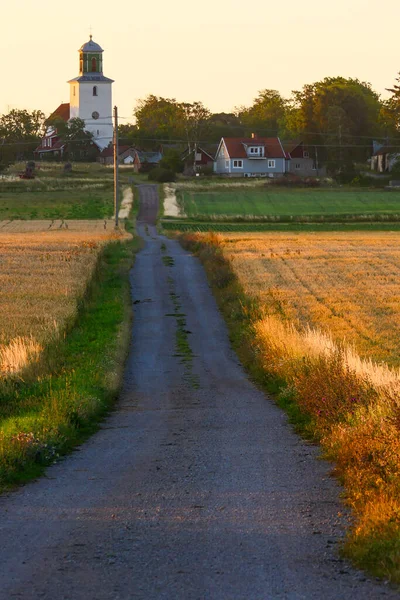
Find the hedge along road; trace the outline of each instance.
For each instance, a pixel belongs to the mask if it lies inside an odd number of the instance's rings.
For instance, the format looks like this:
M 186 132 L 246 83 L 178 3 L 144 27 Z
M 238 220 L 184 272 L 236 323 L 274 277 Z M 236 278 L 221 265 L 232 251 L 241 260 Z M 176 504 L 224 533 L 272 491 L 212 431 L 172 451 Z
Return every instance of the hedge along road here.
M 139 253 L 132 274 L 132 290 L 135 312 L 131 349 L 122 393 L 116 408 L 98 432 L 74 454 L 48 470 L 44 478 L 0 499 L 1 521 L 0 574 L 0 598 L 95 600 L 159 599 L 178 600 L 227 599 L 354 599 L 399 598 L 396 592 L 354 570 L 338 558 L 337 547 L 345 526 L 338 497 L 340 490 L 329 474 L 329 465 L 317 459 L 317 450 L 299 439 L 288 426 L 284 414 L 249 382 L 230 347 L 226 331 L 200 263 L 175 242 L 159 236 L 154 225 L 158 199 L 156 186 L 142 186 L 138 231 L 145 241 L 144 249 Z

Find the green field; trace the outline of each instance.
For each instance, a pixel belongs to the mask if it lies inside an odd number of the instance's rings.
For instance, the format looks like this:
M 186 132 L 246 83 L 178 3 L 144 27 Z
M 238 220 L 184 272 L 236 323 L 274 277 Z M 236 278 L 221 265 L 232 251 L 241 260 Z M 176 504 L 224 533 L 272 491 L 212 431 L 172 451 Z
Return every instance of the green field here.
M 351 223 L 337 222 L 314 223 L 288 222 L 233 222 L 233 223 L 217 221 L 204 221 L 168 220 L 162 220 L 162 228 L 167 231 L 178 231 L 183 233 L 190 232 L 219 232 L 223 233 L 236 232 L 257 232 L 280 231 L 306 232 L 351 231 L 400 231 L 400 221 L 396 222 L 349 222 Z
M 16 165 L 12 167 L 0 178 L 0 220 L 29 219 L 98 219 L 111 217 L 113 213 L 113 170 L 95 163 L 89 164 L 80 163 L 73 165 L 72 173 L 64 173 L 63 165 L 45 163 L 38 165 L 35 179 L 31 180 L 19 179 L 18 173 L 24 170 L 24 165 Z M 120 185 L 128 185 L 129 178 L 132 174 L 132 170 L 121 170 Z
M 57 192 L 27 192 L 19 194 L 4 194 L 0 192 L 0 220 L 29 219 L 98 219 L 111 217 L 113 213 L 113 193 L 112 188 L 108 190 L 100 190 L 95 193 L 67 190 L 61 190 Z
M 400 221 L 400 192 L 388 192 L 383 190 L 311 189 L 272 190 L 264 188 L 221 190 L 200 191 L 196 190 L 183 190 L 178 187 L 177 196 L 178 203 L 187 218 L 194 221 L 243 221 L 320 222 L 377 221 Z

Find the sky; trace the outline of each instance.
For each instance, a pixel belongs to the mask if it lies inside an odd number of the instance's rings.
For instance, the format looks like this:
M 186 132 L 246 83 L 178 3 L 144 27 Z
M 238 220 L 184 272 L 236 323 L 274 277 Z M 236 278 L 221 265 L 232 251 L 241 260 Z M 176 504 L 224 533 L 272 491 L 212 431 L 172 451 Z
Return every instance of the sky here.
M 104 74 L 114 80 L 113 101 L 118 107 L 122 123 L 133 122 L 133 110 L 137 100 L 152 94 L 188 102 L 201 101 L 213 112 L 231 112 L 236 106 L 250 105 L 261 89 L 276 89 L 286 98 L 292 91 L 329 76 L 351 77 L 370 82 L 375 90 L 385 98 L 389 94 L 384 89 L 393 85 L 400 69 L 400 45 L 398 31 L 400 4 L 399 0 L 387 0 L 373 5 L 365 0 L 290 0 L 272 2 L 265 0 L 197 0 L 196 4 L 185 0 L 158 0 L 117 3 L 104 1 L 69 0 L 68 4 L 45 0 L 16 0 L 2 5 L 0 29 L 0 115 L 12 108 L 41 109 L 47 116 L 62 102 L 69 102 L 68 80 L 78 75 L 78 48 L 93 34 L 93 39 L 104 48 Z

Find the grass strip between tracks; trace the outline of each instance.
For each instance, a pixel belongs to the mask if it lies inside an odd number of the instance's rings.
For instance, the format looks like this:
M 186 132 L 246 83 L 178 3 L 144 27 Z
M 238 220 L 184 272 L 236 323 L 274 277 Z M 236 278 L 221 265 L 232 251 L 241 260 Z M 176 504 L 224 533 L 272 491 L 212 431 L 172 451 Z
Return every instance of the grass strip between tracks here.
M 275 330 L 267 339 L 261 329 L 266 315 L 258 300 L 247 296 L 241 286 L 230 262 L 223 255 L 220 236 L 211 233 L 206 236 L 199 234 L 181 235 L 179 239 L 183 247 L 195 253 L 203 263 L 220 309 L 228 326 L 231 342 L 241 361 L 257 384 L 272 394 L 279 405 L 287 411 L 290 420 L 302 435 L 321 444 L 325 457 L 335 462 L 335 473 L 345 488 L 346 500 L 353 512 L 354 522 L 343 547 L 343 553 L 357 566 L 375 575 L 400 584 L 400 434 L 400 413 L 398 397 L 380 396 L 369 380 L 362 379 L 343 363 L 344 349 L 339 347 L 329 358 L 308 356 L 306 349 L 299 347 L 302 338 L 295 330 L 277 321 Z M 291 345 L 297 348 L 291 352 Z
M 99 420 L 106 414 L 118 392 L 122 376 L 124 362 L 129 344 L 131 319 L 132 315 L 128 274 L 133 262 L 134 252 L 140 247 L 140 240 L 135 238 L 127 242 L 113 242 L 106 245 L 100 255 L 94 275 L 81 302 L 76 322 L 65 337 L 48 346 L 42 358 L 41 377 L 31 376 L 28 368 L 21 378 L 2 382 L 0 393 L 0 490 L 4 490 L 14 484 L 30 480 L 42 473 L 45 467 L 80 443 L 98 427 Z

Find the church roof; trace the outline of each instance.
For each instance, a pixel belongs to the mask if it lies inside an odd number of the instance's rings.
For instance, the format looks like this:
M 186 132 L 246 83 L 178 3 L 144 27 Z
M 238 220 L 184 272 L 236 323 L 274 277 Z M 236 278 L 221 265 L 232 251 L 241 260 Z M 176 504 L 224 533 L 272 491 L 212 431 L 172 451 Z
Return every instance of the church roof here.
M 100 45 L 99 45 L 92 40 L 92 36 L 90 36 L 90 40 L 81 46 L 80 51 L 83 52 L 103 52 L 103 50 Z
M 79 82 L 79 83 L 84 82 L 92 82 L 94 83 L 99 82 L 108 83 L 112 83 L 115 81 L 111 79 L 107 77 L 106 77 L 100 73 L 85 73 L 85 74 L 72 79 L 68 81 L 68 83 Z
M 63 121 L 68 122 L 70 118 L 70 104 L 68 103 L 63 103 L 59 105 L 59 107 L 48 117 L 47 121 L 51 120 L 60 119 L 65 120 Z

